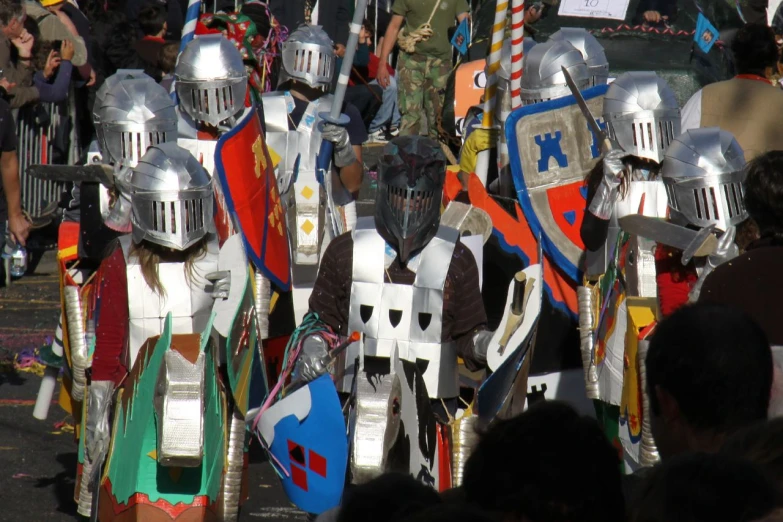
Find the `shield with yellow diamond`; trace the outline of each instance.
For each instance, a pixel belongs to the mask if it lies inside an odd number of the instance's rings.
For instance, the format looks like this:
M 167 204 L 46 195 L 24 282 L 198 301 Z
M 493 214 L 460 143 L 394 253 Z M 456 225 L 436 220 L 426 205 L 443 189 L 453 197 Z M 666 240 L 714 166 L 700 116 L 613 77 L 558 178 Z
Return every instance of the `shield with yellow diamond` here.
M 215 162 L 216 170 L 230 214 L 243 238 L 248 257 L 255 266 L 280 289 L 287 291 L 290 287 L 290 273 L 289 246 L 284 213 L 278 192 L 272 163 L 265 141 L 258 113 L 255 108 L 247 109 L 235 127 L 221 137 L 216 147 Z

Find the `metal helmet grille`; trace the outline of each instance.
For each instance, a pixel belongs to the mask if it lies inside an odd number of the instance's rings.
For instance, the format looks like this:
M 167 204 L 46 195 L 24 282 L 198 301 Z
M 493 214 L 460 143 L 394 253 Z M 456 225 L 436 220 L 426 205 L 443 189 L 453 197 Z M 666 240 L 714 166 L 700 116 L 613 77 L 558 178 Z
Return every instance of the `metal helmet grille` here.
M 123 162 L 130 167 L 135 166 L 150 146 L 177 139 L 177 117 L 175 105 L 164 88 L 145 79 L 127 79 L 119 82 L 106 94 L 99 112 L 104 148 L 109 160 L 116 163 Z
M 420 136 L 404 136 L 396 139 L 386 145 L 379 166 L 379 180 L 375 214 L 376 228 L 389 244 L 396 248 L 402 263 L 406 263 L 411 255 L 425 246 L 437 231 L 440 215 L 440 205 L 446 166 L 446 160 L 436 141 Z
M 629 72 L 620 76 L 610 86 L 604 99 L 603 115 L 606 122 L 608 135 L 625 150 L 639 157 L 661 162 L 668 147 L 680 133 L 681 126 L 679 106 L 674 93 L 665 81 L 652 72 Z
M 185 110 L 194 120 L 208 123 L 216 126 L 236 114 L 244 105 L 247 92 L 246 81 L 242 79 L 227 82 L 177 82 L 177 88 L 178 94 Z
M 426 223 L 436 204 L 435 192 L 431 190 L 418 190 L 414 188 L 404 188 L 393 186 L 386 186 L 385 196 L 392 215 L 400 229 L 403 238 L 408 238 Z M 440 203 L 438 199 L 437 206 Z
M 676 138 L 667 152 L 663 163 L 662 178 L 666 188 L 671 219 L 682 225 L 693 225 L 704 228 L 713 224 L 722 231 L 747 219 L 747 212 L 745 208 L 743 186 L 745 161 L 742 149 L 730 133 L 716 128 L 702 128 L 688 131 Z
M 590 74 L 590 86 L 603 85 L 607 83 L 609 72 L 609 64 L 603 47 L 595 37 L 583 28 L 569 28 L 564 27 L 551 35 L 549 40 L 558 41 L 566 41 L 582 53 Z
M 196 197 L 189 199 L 158 199 L 158 194 L 138 192 L 133 195 L 135 199 L 133 215 L 134 225 L 144 228 L 146 238 L 156 243 L 163 244 L 179 250 L 184 250 L 203 237 L 207 232 L 207 220 L 211 219 L 211 200 L 203 197 Z
M 590 75 L 582 54 L 570 44 L 564 41 L 550 41 L 535 45 L 524 58 L 523 74 L 521 84 L 521 97 L 525 105 L 536 103 L 566 96 L 570 94 L 561 66 L 566 68 L 580 90 L 590 86 Z
M 304 25 L 299 27 L 282 45 L 282 64 L 285 75 L 281 80 L 294 79 L 301 81 L 314 88 L 328 87 L 331 83 L 335 70 L 335 59 L 332 41 L 319 26 Z
M 211 228 L 213 217 L 213 203 L 212 180 L 203 168 L 189 152 L 170 142 L 151 147 L 134 169 L 131 179 L 131 196 L 133 233 L 135 241 L 147 240 L 157 244 L 178 250 L 185 250 L 205 236 Z
M 175 87 L 182 108 L 193 120 L 210 124 L 216 126 L 232 117 L 244 109 L 247 92 L 247 72 L 241 55 L 234 45 L 221 35 L 206 35 L 192 40 L 178 58 L 175 70 Z

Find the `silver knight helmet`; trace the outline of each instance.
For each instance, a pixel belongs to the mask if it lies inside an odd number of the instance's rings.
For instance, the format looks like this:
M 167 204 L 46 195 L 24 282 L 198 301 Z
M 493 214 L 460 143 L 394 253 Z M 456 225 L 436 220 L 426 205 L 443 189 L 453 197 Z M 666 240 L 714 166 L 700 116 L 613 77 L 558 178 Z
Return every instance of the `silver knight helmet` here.
M 580 52 L 568 42 L 562 41 L 548 41 L 533 46 L 529 53 L 525 56 L 521 84 L 521 97 L 525 105 L 532 104 L 566 96 L 571 93 L 561 68 L 563 66 L 567 69 L 580 90 L 590 86 L 590 74 L 584 58 Z
M 106 93 L 101 106 L 98 111 L 105 149 L 104 154 L 108 156 L 108 161 L 115 163 L 123 162 L 127 166 L 134 166 L 145 153 L 149 146 L 177 139 L 177 116 L 174 102 L 162 86 L 141 77 L 119 81 Z
M 178 57 L 175 69 L 175 87 L 181 109 L 195 121 L 216 126 L 244 110 L 247 91 L 247 72 L 241 55 L 234 45 L 221 34 L 212 34 L 198 37 L 191 41 Z
M 603 47 L 595 37 L 584 28 L 568 28 L 564 27 L 559 30 L 550 36 L 550 40 L 559 41 L 565 41 L 569 43 L 582 53 L 587 65 L 591 78 L 590 86 L 606 84 L 609 76 L 609 64 Z
M 136 243 L 147 240 L 153 243 L 177 250 L 184 250 L 202 239 L 212 227 L 213 213 L 213 194 L 212 179 L 198 161 L 185 149 L 172 142 L 151 147 L 133 170 L 130 181 L 131 191 L 133 238 Z
M 154 79 L 149 76 L 141 70 L 129 69 L 119 69 L 116 73 L 105 79 L 96 93 L 93 108 L 93 121 L 96 132 L 96 140 L 102 154 L 107 155 L 106 150 L 100 116 L 100 110 L 104 105 L 106 96 L 117 84 L 124 80 L 133 79 L 140 79 L 155 83 Z
M 608 136 L 618 143 L 624 150 L 637 156 L 661 163 L 666 150 L 673 140 L 681 131 L 680 109 L 674 93 L 667 83 L 653 72 L 627 72 L 618 77 L 610 86 L 604 99 L 603 116 L 606 123 Z
M 689 130 L 676 138 L 667 150 L 662 166 L 662 179 L 667 191 L 670 220 L 682 226 L 693 225 L 703 228 L 713 224 L 719 229 L 724 231 L 746 219 L 748 215 L 743 202 L 743 185 L 746 163 L 743 150 L 730 132 L 714 127 Z
M 310 25 L 302 25 L 294 31 L 282 45 L 282 70 L 280 74 L 279 84 L 291 79 L 303 82 L 313 88 L 326 89 L 330 87 L 335 72 L 335 59 L 333 42 L 320 26 Z
M 447 161 L 437 142 L 422 136 L 405 136 L 394 139 L 385 146 L 378 167 L 378 192 L 376 201 L 375 222 L 378 231 L 388 244 L 396 249 L 401 263 L 405 264 L 413 255 L 427 245 L 437 231 L 440 220 L 440 208 Z

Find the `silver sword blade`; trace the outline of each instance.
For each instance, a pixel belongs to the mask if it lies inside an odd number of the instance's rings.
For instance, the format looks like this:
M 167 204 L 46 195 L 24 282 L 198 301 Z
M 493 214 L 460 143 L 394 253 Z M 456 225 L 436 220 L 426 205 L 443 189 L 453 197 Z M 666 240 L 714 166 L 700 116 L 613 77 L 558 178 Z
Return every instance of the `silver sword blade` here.
M 619 219 L 620 226 L 625 232 L 655 241 L 655 242 L 679 249 L 690 254 L 686 261 L 693 257 L 702 257 L 714 253 L 717 247 L 717 238 L 712 234 L 694 230 L 659 219 L 641 215 L 630 215 Z
M 576 84 L 565 66 L 560 66 L 565 78 L 568 86 L 588 124 L 598 140 L 603 144 L 604 148 L 611 148 L 612 146 L 605 132 L 601 129 L 596 120 L 593 116 L 588 106 Z
M 79 182 L 94 182 L 101 183 L 108 187 L 114 186 L 113 168 L 109 165 L 101 164 L 79 165 L 70 166 L 66 165 L 50 165 L 34 164 L 27 166 L 26 171 L 27 175 L 34 178 L 42 180 Z

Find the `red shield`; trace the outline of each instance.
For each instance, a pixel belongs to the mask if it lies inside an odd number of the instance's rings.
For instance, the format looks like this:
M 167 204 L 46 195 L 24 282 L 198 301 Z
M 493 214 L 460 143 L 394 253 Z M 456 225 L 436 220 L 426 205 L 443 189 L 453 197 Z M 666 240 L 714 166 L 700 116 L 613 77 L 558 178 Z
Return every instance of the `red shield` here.
M 243 239 L 248 257 L 255 266 L 280 289 L 286 291 L 290 289 L 290 274 L 289 247 L 284 214 L 277 188 L 273 167 L 266 145 L 258 113 L 254 108 L 246 111 L 235 127 L 220 138 L 216 147 L 215 166 L 228 209 Z

